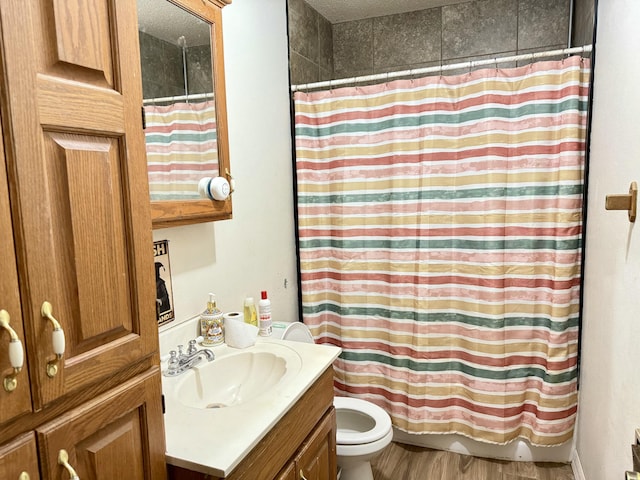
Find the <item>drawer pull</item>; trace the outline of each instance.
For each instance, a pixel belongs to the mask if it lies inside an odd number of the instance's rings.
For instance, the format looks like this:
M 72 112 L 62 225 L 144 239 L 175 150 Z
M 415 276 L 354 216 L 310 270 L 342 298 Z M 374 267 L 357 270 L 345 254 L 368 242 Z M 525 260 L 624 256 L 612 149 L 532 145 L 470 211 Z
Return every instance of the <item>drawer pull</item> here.
M 70 476 L 70 480 L 80 480 L 79 476 L 68 462 L 69 458 L 67 451 L 61 448 L 58 455 L 58 464 L 63 466 L 68 472 Z
M 25 471 L 24 471 L 19 475 L 18 480 L 30 480 L 30 478 L 29 474 Z
M 53 328 L 52 337 L 53 350 L 56 357 L 55 359 L 47 363 L 47 375 L 52 379 L 57 373 L 59 360 L 63 357 L 65 349 L 65 337 L 64 332 L 59 323 L 52 315 L 52 305 L 46 301 L 42 304 L 41 311 L 42 317 L 49 320 L 52 324 Z
M 300 469 L 299 473 L 300 479 L 298 480 L 307 480 L 306 477 L 305 477 L 302 469 Z
M 6 310 L 0 310 L 0 328 L 4 329 L 9 333 L 10 337 L 9 349 L 8 350 L 10 363 L 14 370 L 13 374 L 5 376 L 3 384 L 5 391 L 10 392 L 14 391 L 17 386 L 17 375 L 22 369 L 24 362 L 24 351 L 23 346 L 16 333 L 10 325 L 10 316 Z

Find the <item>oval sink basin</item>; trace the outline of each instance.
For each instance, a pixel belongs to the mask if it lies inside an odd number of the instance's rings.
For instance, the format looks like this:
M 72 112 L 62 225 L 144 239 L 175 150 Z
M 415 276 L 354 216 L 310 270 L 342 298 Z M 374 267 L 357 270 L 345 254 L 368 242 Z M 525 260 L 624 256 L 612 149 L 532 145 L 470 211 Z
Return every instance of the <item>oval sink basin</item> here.
M 244 352 L 220 357 L 210 362 L 203 362 L 184 374 L 184 376 L 176 386 L 176 399 L 185 406 L 201 409 L 216 409 L 237 406 L 254 399 L 267 392 L 281 381 L 287 370 L 287 363 L 285 359 L 271 352 L 257 351 L 259 352 Z

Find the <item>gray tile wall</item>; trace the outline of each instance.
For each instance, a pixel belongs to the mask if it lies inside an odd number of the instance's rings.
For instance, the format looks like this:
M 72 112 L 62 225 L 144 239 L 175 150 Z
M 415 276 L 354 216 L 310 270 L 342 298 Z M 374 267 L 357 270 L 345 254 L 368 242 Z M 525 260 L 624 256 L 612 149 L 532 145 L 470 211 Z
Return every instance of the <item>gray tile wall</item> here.
M 295 84 L 425 67 L 435 65 L 564 48 L 567 44 L 569 34 L 570 0 L 479 0 L 413 12 L 339 23 L 332 25 L 303 0 L 289 0 L 289 19 L 291 83 Z M 594 0 L 574 0 L 575 4 L 572 45 L 590 44 L 593 31 Z M 332 37 L 332 59 L 329 36 Z
M 303 0 L 288 0 L 289 44 L 291 84 L 309 83 L 331 79 L 333 75 L 333 32 L 331 23 Z
M 579 46 L 591 44 L 593 40 L 595 12 L 595 0 L 574 0 L 573 28 L 572 35 L 572 45 Z
M 141 31 L 139 33 L 143 94 L 144 99 L 181 95 L 185 94 L 182 48 Z M 188 89 L 190 94 L 213 92 L 211 57 L 211 50 L 209 45 L 188 47 L 186 51 L 187 65 L 187 75 Z
M 569 33 L 570 0 L 477 0 L 469 2 L 408 13 L 334 24 L 334 78 L 380 73 L 485 58 L 561 48 L 566 47 Z

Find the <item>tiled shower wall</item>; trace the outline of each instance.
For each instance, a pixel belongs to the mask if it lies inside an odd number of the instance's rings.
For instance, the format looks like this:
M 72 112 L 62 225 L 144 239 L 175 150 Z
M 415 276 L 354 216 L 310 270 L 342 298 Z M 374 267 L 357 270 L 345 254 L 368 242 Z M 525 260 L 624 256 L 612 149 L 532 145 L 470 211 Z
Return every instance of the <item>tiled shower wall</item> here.
M 565 48 L 569 37 L 570 0 L 481 0 L 406 13 L 332 24 L 302 0 L 289 0 L 289 19 L 291 83 L 296 84 L 394 71 L 501 56 Z M 589 19 L 592 26 L 593 0 L 576 0 L 581 6 L 581 22 L 580 39 L 587 38 L 590 44 Z M 591 7 L 591 19 L 589 15 L 589 3 Z
M 143 93 L 143 98 L 147 99 L 171 96 L 185 95 L 183 60 L 181 47 L 140 31 L 139 35 Z M 186 49 L 188 94 L 209 93 L 213 91 L 211 59 L 211 50 L 209 45 L 187 47 Z

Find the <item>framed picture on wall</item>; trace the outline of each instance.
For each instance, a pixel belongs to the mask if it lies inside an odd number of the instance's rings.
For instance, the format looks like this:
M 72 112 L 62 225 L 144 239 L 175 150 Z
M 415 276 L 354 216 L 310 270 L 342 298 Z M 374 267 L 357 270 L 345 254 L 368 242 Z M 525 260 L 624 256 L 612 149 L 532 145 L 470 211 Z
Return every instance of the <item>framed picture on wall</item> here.
M 175 319 L 173 304 L 170 263 L 169 258 L 168 239 L 154 242 L 154 256 L 155 268 L 156 290 L 156 312 L 158 325 L 166 325 Z

